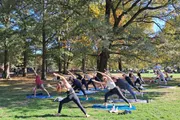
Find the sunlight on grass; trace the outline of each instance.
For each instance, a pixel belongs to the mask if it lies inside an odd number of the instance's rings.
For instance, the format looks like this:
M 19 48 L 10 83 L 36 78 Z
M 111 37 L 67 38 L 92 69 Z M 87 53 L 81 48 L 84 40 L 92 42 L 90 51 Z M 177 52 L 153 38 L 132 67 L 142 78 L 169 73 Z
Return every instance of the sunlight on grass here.
M 102 104 L 104 101 L 104 94 L 106 93 L 100 92 L 93 95 L 89 95 L 89 97 L 94 97 L 96 101 L 82 101 L 82 105 L 84 106 L 86 110 L 91 116 L 90 118 L 86 118 L 82 112 L 75 103 L 71 102 L 63 105 L 62 113 L 60 117 L 53 116 L 57 113 L 59 102 L 53 102 L 53 99 L 26 99 L 26 94 L 32 94 L 32 88 L 34 85 L 34 79 L 30 80 L 1 81 L 0 91 L 1 95 L 0 100 L 0 119 L 3 120 L 25 120 L 60 120 L 58 119 L 65 120 L 116 120 L 120 119 L 125 120 L 176 120 L 180 119 L 180 116 L 178 116 L 180 104 L 180 87 L 177 87 L 178 82 L 180 84 L 180 79 L 176 79 L 169 82 L 168 84 L 172 86 L 176 86 L 172 89 L 173 88 L 161 88 L 156 84 L 148 84 L 147 89 L 142 92 L 145 92 L 143 97 L 137 96 L 140 100 L 141 99 L 149 100 L 149 103 L 133 103 L 134 106 L 136 106 L 137 110 L 132 111 L 132 114 L 122 115 L 118 115 L 114 113 L 108 113 L 108 111 L 93 109 L 92 106 L 94 104 Z M 59 96 L 56 92 L 51 89 L 48 89 L 54 97 Z M 47 84 L 52 81 L 46 81 Z M 60 95 L 66 96 L 64 93 Z M 130 95 L 128 98 L 132 98 Z M 124 102 L 119 104 L 125 104 Z M 118 112 L 123 112 L 122 110 Z

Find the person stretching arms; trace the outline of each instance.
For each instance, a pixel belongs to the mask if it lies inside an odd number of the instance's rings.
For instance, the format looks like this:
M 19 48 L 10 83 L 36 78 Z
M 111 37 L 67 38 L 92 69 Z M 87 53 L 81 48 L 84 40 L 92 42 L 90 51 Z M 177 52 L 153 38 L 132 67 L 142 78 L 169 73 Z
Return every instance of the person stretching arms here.
M 43 82 L 40 77 L 36 72 L 33 68 L 33 72 L 34 71 L 36 77 L 35 78 L 35 84 L 36 84 L 34 88 L 33 89 L 34 97 L 36 97 L 36 90 L 39 89 L 43 90 L 44 91 L 47 93 L 48 97 L 50 97 L 50 94 L 49 93 L 45 88 L 43 84 Z
M 128 102 L 130 109 L 132 106 L 129 102 L 127 98 L 125 98 L 125 97 L 120 90 L 121 89 L 117 86 L 116 85 L 110 76 L 104 73 L 97 71 L 99 73 L 103 75 L 105 82 L 105 83 L 109 90 L 105 95 L 105 105 L 107 105 L 107 101 L 108 97 L 114 94 L 116 94 L 120 97 L 118 98 L 122 98 L 127 104 Z
M 69 78 L 70 81 L 72 81 L 72 86 L 74 90 L 81 90 L 86 98 L 87 101 L 88 99 L 87 95 L 81 83 L 78 79 L 76 79 L 75 75 L 73 75 L 69 70 L 68 73 L 70 73 L 72 77 Z
M 59 116 L 61 112 L 62 108 L 62 106 L 64 103 L 68 103 L 68 102 L 72 101 L 77 104 L 77 105 L 85 115 L 87 117 L 91 116 L 87 114 L 85 110 L 81 104 L 79 99 L 71 85 L 69 84 L 65 77 L 62 76 L 56 73 L 52 73 L 56 76 L 60 76 L 58 77 L 62 78 L 62 82 L 63 86 L 67 89 L 67 97 L 60 101 L 59 103 L 58 114 L 55 115 L 58 116 Z

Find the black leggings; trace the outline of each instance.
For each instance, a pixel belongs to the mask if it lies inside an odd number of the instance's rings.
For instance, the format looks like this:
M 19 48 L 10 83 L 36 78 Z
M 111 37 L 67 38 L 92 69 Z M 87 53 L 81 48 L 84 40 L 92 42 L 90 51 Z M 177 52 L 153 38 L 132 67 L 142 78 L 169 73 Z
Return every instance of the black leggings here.
M 141 87 L 141 82 L 139 78 L 138 77 L 134 83 L 135 87 L 136 85 L 137 82 Z
M 58 113 L 61 113 L 62 107 L 62 106 L 64 103 L 68 103 L 68 102 L 72 101 L 77 104 L 77 105 L 86 116 L 86 111 L 85 110 L 81 104 L 79 99 L 75 93 L 73 93 L 69 95 L 61 101 L 59 103 Z
M 134 88 L 139 92 L 141 91 L 134 85 L 132 81 L 128 80 L 127 82 Z
M 84 96 L 88 95 L 85 93 L 85 91 L 82 86 L 76 86 L 75 85 L 74 90 L 81 90 L 83 92 Z
M 130 94 L 134 97 L 132 98 L 137 99 L 136 95 L 130 86 L 128 85 L 126 88 L 126 90 L 130 92 Z
M 107 102 L 107 98 L 112 95 L 115 94 L 116 94 L 120 97 L 118 98 L 122 98 L 125 102 L 129 104 L 129 100 L 128 102 L 127 98 L 125 98 L 125 97 L 120 90 L 120 88 L 116 86 L 116 87 L 112 89 L 105 94 L 105 102 Z
M 88 86 L 85 79 L 83 77 L 81 84 L 82 82 L 82 86 L 83 84 L 86 88 L 86 90 L 88 90 Z
M 87 84 L 87 86 L 92 83 L 92 85 L 93 85 L 95 89 L 97 89 L 95 84 L 92 80 L 91 78 Z

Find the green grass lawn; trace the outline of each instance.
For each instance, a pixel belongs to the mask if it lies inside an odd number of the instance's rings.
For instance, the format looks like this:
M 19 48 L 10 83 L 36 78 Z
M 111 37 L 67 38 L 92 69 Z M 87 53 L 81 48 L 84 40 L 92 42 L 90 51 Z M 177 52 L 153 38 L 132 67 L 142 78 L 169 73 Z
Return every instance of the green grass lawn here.
M 155 77 L 157 76 L 153 73 L 142 73 L 142 75 L 141 73 L 142 77 L 146 77 L 151 78 L 151 77 Z M 178 73 L 170 73 L 169 76 L 172 75 L 174 79 L 175 78 L 180 78 L 180 74 Z
M 111 113 L 108 113 L 108 111 L 93 109 L 91 106 L 96 103 L 103 103 L 104 99 L 104 93 L 102 92 L 88 96 L 93 97 L 97 100 L 93 101 L 83 101 L 82 104 L 85 108 L 87 112 L 91 115 L 89 118 L 85 118 L 83 114 L 77 106 L 73 102 L 67 103 L 69 104 L 64 104 L 62 111 L 62 116 L 57 117 L 53 115 L 57 113 L 58 103 L 59 102 L 55 102 L 51 99 L 26 99 L 26 94 L 31 94 L 32 89 L 34 85 L 33 84 L 34 80 L 20 80 L 0 80 L 0 120 L 39 120 L 84 120 L 82 119 L 91 120 L 120 120 L 118 119 L 125 120 L 180 120 L 180 115 L 179 117 L 180 109 L 180 87 L 176 87 L 172 89 L 164 88 L 160 88 L 153 84 L 152 84 L 146 88 L 148 89 L 143 91 L 146 92 L 143 97 L 138 96 L 138 98 L 145 99 L 150 99 L 150 103 L 135 103 L 132 105 L 136 106 L 137 110 L 132 111 L 132 114 L 123 115 L 119 115 Z M 169 85 L 177 86 L 180 81 L 180 79 L 175 79 L 169 82 Z M 54 97 L 59 95 L 51 89 L 48 89 Z M 62 96 L 66 96 L 63 93 Z M 123 102 L 119 104 L 124 104 Z M 46 81 L 49 83 L 50 81 Z M 118 111 L 121 112 L 123 111 Z

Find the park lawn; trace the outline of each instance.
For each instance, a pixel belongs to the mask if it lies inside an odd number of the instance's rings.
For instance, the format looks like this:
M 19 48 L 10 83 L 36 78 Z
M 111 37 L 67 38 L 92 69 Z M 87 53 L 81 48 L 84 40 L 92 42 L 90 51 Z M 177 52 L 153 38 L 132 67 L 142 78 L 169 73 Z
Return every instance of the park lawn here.
M 180 87 L 176 87 L 171 89 L 166 88 L 160 88 L 155 85 L 150 85 L 145 92 L 143 99 L 149 99 L 150 103 L 135 103 L 132 105 L 136 106 L 137 110 L 133 111 L 132 110 L 132 114 L 122 115 L 112 114 L 107 111 L 94 109 L 91 106 L 96 103 L 103 103 L 104 97 L 104 93 L 99 93 L 88 96 L 93 97 L 97 100 L 95 101 L 86 101 L 82 102 L 82 103 L 86 110 L 92 117 L 85 118 L 83 114 L 77 106 L 73 102 L 67 103 L 69 104 L 64 104 L 62 111 L 62 117 L 57 117 L 53 115 L 57 113 L 58 103 L 59 102 L 55 102 L 51 99 L 26 99 L 26 95 L 31 93 L 33 85 L 34 80 L 32 79 L 25 80 L 19 79 L 21 80 L 0 80 L 0 94 L 1 92 L 0 101 L 0 119 L 3 120 L 17 120 L 15 119 L 22 120 L 26 119 L 29 120 L 60 120 L 58 119 L 65 120 L 120 120 L 118 119 L 127 120 L 180 120 L 180 116 L 178 115 L 180 112 Z M 168 84 L 176 86 L 180 83 L 180 79 L 175 79 Z M 58 94 L 53 90 L 48 88 L 52 95 L 57 96 Z M 45 83 L 52 83 L 52 81 L 46 81 Z M 64 94 L 61 95 L 65 96 Z M 123 104 L 125 103 L 120 103 Z
M 142 77 L 148 78 L 152 78 L 157 76 L 153 73 L 142 73 L 142 75 L 141 73 Z M 170 73 L 169 76 L 172 75 L 174 79 L 175 78 L 176 80 L 176 78 L 180 78 L 180 74 L 178 73 Z

